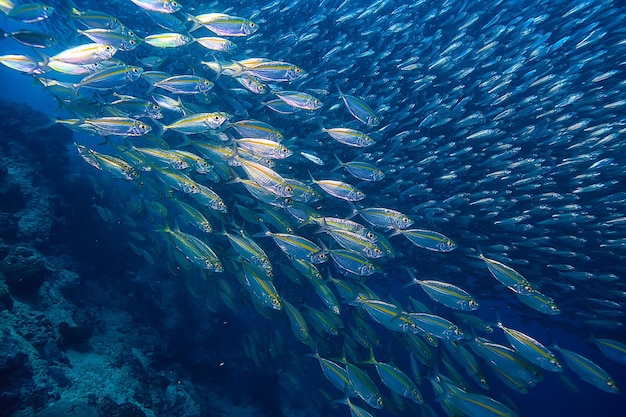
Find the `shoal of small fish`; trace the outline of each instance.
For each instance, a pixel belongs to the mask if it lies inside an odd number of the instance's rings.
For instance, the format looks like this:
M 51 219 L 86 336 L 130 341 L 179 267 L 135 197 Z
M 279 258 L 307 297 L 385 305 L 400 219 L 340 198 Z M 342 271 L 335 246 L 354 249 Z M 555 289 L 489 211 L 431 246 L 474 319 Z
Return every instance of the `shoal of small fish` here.
M 155 264 L 163 263 L 214 311 L 222 304 L 236 311 L 244 304 L 274 322 L 288 323 L 295 339 L 307 346 L 311 362 L 317 360 L 327 384 L 319 390 L 319 407 L 343 403 L 354 417 L 419 409 L 424 415 L 515 416 L 518 408 L 507 396 L 489 389 L 497 380 L 513 392 L 526 393 L 542 381 L 544 372 L 573 375 L 597 389 L 616 394 L 620 391 L 612 377 L 594 359 L 566 349 L 548 335 L 551 329 L 562 328 L 590 340 L 605 357 L 624 366 L 626 362 L 624 339 L 626 196 L 623 186 L 626 121 L 626 41 L 624 9 L 612 1 L 491 3 L 488 11 L 480 2 L 427 2 L 285 1 L 229 7 L 223 2 L 198 3 L 169 0 L 134 0 L 93 5 L 23 3 L 1 0 L 0 9 L 7 18 L 24 24 L 24 29 L 3 33 L 1 64 L 35 78 L 60 106 L 54 121 L 75 131 L 77 154 L 99 172 L 93 186 L 104 197 L 126 203 L 126 211 L 98 205 L 103 220 L 124 222 L 135 240 L 129 244 L 136 254 Z M 508 325 L 507 311 L 493 311 L 491 306 L 503 304 L 546 330 L 536 337 Z M 259 333 L 243 336 L 244 351 L 259 365 L 268 360 Z M 271 351 L 282 343 L 275 332 Z

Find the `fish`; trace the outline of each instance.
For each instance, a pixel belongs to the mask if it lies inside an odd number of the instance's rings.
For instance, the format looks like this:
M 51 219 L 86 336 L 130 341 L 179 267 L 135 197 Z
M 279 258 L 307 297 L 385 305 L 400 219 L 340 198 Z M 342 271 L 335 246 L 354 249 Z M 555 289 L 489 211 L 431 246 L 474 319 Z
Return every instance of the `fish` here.
M 592 337 L 591 341 L 592 340 L 596 345 L 601 352 L 607 357 L 617 362 L 622 364 L 626 364 L 626 345 L 618 341 L 610 339 L 604 338 L 598 338 Z
M 198 26 L 204 26 L 214 33 L 219 36 L 235 36 L 233 37 L 249 36 L 255 33 L 259 28 L 258 24 L 251 20 L 246 18 L 219 13 L 209 13 L 193 16 L 190 19 Z M 195 31 L 194 27 L 189 31 Z
M 361 148 L 366 148 L 371 146 L 375 144 L 375 142 L 369 135 L 354 129 L 348 128 L 322 128 L 322 131 L 327 133 L 334 139 L 340 143 L 345 144 L 349 146 Z
M 317 98 L 309 94 L 297 91 L 278 90 L 280 91 L 273 91 L 273 94 L 290 106 L 300 109 L 307 110 L 311 111 L 320 109 L 322 106 L 322 102 Z
M 371 406 L 378 409 L 382 408 L 384 403 L 380 392 L 371 378 L 363 371 L 355 365 L 346 361 L 345 364 L 348 378 L 352 386 L 361 399 Z
M 162 131 L 171 130 L 187 135 L 192 134 L 204 133 L 211 130 L 215 130 L 222 126 L 222 124 L 228 120 L 229 116 L 227 113 L 221 112 L 215 112 L 211 113 L 195 113 L 177 120 L 170 124 L 162 126 Z
M 130 66 L 122 65 L 99 70 L 85 76 L 77 83 L 73 85 L 75 89 L 86 88 L 105 89 L 109 89 L 122 87 L 128 83 L 136 81 L 140 77 L 143 72 L 143 68 L 135 66 Z
M 270 236 L 276 243 L 281 250 L 287 255 L 292 258 L 299 259 L 307 259 L 314 263 L 324 263 L 328 258 L 319 246 L 307 239 L 297 235 L 284 233 L 273 233 L 266 229 L 265 235 Z
M 225 52 L 232 52 L 238 47 L 235 43 L 227 39 L 219 37 L 200 37 L 194 39 L 195 42 L 209 50 Z
M 182 9 L 182 5 L 175 0 L 129 0 L 133 3 L 142 9 L 154 12 L 163 13 L 174 13 Z
M 184 254 L 188 260 L 204 269 L 217 271 L 222 273 L 223 269 L 221 262 L 215 253 L 205 242 L 191 234 L 185 233 L 179 230 L 173 230 L 166 225 L 163 230 L 172 240 L 177 249 Z
M 416 246 L 425 249 L 436 252 L 449 252 L 455 250 L 457 247 L 456 243 L 449 238 L 442 234 L 437 232 L 423 229 L 408 229 L 396 229 L 397 233 L 403 235 L 412 243 Z
M 531 284 L 520 274 L 514 269 L 495 260 L 487 258 L 482 254 L 478 256 L 484 261 L 492 275 L 500 282 L 508 288 L 519 294 L 530 295 L 535 291 Z
M 571 370 L 572 370 L 583 380 L 608 393 L 617 394 L 619 393 L 619 389 L 614 381 L 606 371 L 589 359 L 575 352 L 564 349 L 555 344 L 554 348 L 562 355 L 565 362 Z
M 544 332 L 612 373 L 602 360 L 622 362 L 619 333 L 624 327 L 622 282 L 626 194 L 623 190 L 623 100 L 624 13 L 617 3 L 591 0 L 576 4 L 495 2 L 488 8 L 476 1 L 443 3 L 327 0 L 314 6 L 299 0 L 234 5 L 149 0 L 121 3 L 103 0 L 92 10 L 52 3 L 57 9 L 46 18 L 28 23 L 7 17 L 16 27 L 1 35 L 5 71 L 35 85 L 2 89 L 9 101 L 31 100 L 43 105 L 51 96 L 60 108 L 44 107 L 57 132 L 69 128 L 76 143 L 68 156 L 68 178 L 94 189 L 94 220 L 120 225 L 129 257 L 145 265 L 165 284 L 176 281 L 171 300 L 187 300 L 179 291 L 188 290 L 201 310 L 237 324 L 236 332 L 203 329 L 233 349 L 222 353 L 224 365 L 237 361 L 245 377 L 247 360 L 277 375 L 276 394 L 284 398 L 298 397 L 307 414 L 330 415 L 339 402 L 353 415 L 436 414 L 479 416 L 546 413 L 537 399 L 561 379 L 584 395 L 563 394 L 564 414 L 582 398 L 597 398 L 621 384 L 617 369 L 614 379 L 566 361 L 563 352 L 540 344 Z M 18 105 L 4 118 L 10 128 L 29 130 L 29 153 L 49 136 L 36 116 L 28 126 L 17 123 L 25 109 Z M 357 392 L 359 370 L 381 388 L 382 409 L 366 384 Z M 418 398 L 411 390 L 427 378 L 434 392 Z M 492 310 L 508 312 L 500 334 L 490 316 Z M 576 384 L 561 377 L 573 370 L 591 384 Z M 603 416 L 614 401 L 594 401 L 596 413 Z M 17 2 L 2 0 L 0 12 L 9 15 Z M 132 81 L 124 76 L 130 68 L 141 68 L 141 77 Z M 592 334 L 598 337 L 585 352 L 579 345 Z M 39 159 L 23 158 L 36 173 Z M 351 383 L 346 363 L 356 368 Z M 61 141 L 46 141 L 46 152 Z M 310 352 L 320 364 L 308 363 Z
M 508 341 L 522 356 L 531 362 L 549 371 L 556 372 L 562 372 L 562 366 L 551 351 L 535 339 L 519 331 L 505 327 L 500 321 L 497 326 L 503 330 Z
M 285 300 L 281 299 L 283 304 L 291 325 L 292 330 L 298 340 L 299 340 L 304 344 L 309 346 L 313 344 L 313 340 L 310 335 L 307 323 L 305 319 L 299 311 L 299 310 Z
M 193 42 L 195 40 L 191 37 L 183 34 L 177 33 L 173 33 L 170 32 L 166 33 L 162 33 L 150 35 L 146 36 L 143 40 L 146 44 L 159 48 L 176 48 L 182 46 L 187 45 Z
M 282 310 L 284 306 L 286 311 L 289 311 L 287 306 L 284 300 L 282 300 L 272 281 L 267 278 L 266 271 L 261 273 L 247 260 L 242 263 L 244 276 L 244 287 L 249 290 L 252 295 L 265 307 L 276 310 Z
M 96 63 L 101 61 L 105 61 L 113 57 L 118 50 L 115 46 L 107 44 L 95 43 L 90 43 L 69 48 L 51 57 L 47 63 L 48 67 L 52 63 L 58 62 L 70 64 L 84 65 Z
M 452 284 L 445 282 L 433 280 L 418 280 L 409 269 L 409 274 L 411 278 L 411 282 L 409 285 L 416 283 L 428 294 L 428 296 L 437 302 L 450 308 L 463 311 L 471 311 L 479 309 L 479 303 L 475 300 L 473 296 L 464 290 Z
M 356 396 L 354 390 L 348 377 L 346 369 L 337 363 L 325 358 L 321 357 L 316 346 L 316 349 L 314 353 L 307 355 L 316 359 L 317 359 L 324 375 L 336 388 L 342 392 L 349 390 L 348 392 L 352 391 L 353 395 Z
M 175 94 L 192 94 L 205 93 L 212 89 L 214 84 L 206 78 L 192 75 L 179 75 L 165 78 L 153 84 L 154 86 Z M 145 79 L 145 72 L 144 77 Z
M 359 161 L 343 162 L 335 155 L 334 156 L 338 164 L 338 168 L 343 168 L 347 171 L 354 177 L 361 180 L 374 182 L 381 181 L 385 176 L 384 172 L 380 169 L 368 163 Z
M 87 37 L 94 42 L 98 43 L 111 45 L 121 51 L 131 51 L 138 47 L 142 42 L 144 41 L 131 31 L 124 31 L 117 29 L 92 28 L 85 30 L 77 30 L 78 33 Z
M 32 47 L 41 49 L 50 48 L 54 46 L 58 43 L 57 39 L 49 34 L 32 30 L 24 29 L 9 33 L 0 31 L 0 36 L 9 37 L 24 45 Z
M 102 117 L 98 118 L 94 118 L 84 119 L 82 122 L 91 127 L 99 134 L 103 136 L 107 136 L 111 135 L 116 136 L 142 136 L 148 133 L 152 130 L 151 126 L 139 120 L 126 117 Z
M 380 123 L 379 117 L 376 114 L 362 99 L 351 95 L 347 95 L 343 93 L 337 84 L 336 86 L 338 90 L 341 99 L 348 110 L 353 117 L 365 125 L 375 127 Z
M 362 200 L 367 196 L 362 191 L 347 183 L 335 180 L 315 180 L 311 175 L 311 181 L 328 194 L 339 199 L 351 202 L 354 202 Z
M 47 19 L 54 13 L 55 9 L 53 6 L 41 3 L 24 3 L 22 4 L 18 4 L 12 7 L 10 11 L 8 11 L 7 16 L 13 19 L 26 23 L 30 23 L 39 22 Z
M 43 68 L 38 60 L 34 58 L 27 55 L 19 54 L 9 54 L 5 55 L 0 55 L 0 63 L 11 69 L 25 73 L 30 74 L 41 74 L 45 73 L 45 68 Z
M 388 229 L 398 229 L 402 230 L 406 229 L 414 224 L 414 221 L 404 214 L 396 210 L 380 207 L 370 207 L 358 210 L 355 210 L 355 214 L 357 214 L 371 225 Z
M 374 365 L 381 380 L 389 389 L 397 394 L 410 399 L 419 405 L 424 403 L 423 397 L 418 388 L 404 372 L 397 368 L 389 364 L 377 361 L 375 357 L 372 349 L 370 349 L 370 359 L 364 363 L 370 364 Z

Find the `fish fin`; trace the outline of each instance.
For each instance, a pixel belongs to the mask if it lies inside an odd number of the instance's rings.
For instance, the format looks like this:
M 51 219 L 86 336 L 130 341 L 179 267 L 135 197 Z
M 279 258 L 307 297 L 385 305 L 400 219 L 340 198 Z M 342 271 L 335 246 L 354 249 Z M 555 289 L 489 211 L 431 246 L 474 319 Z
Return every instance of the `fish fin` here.
M 336 161 L 338 165 L 336 167 L 332 168 L 330 172 L 333 172 L 338 170 L 344 166 L 344 164 L 340 159 L 334 152 L 333 155 L 333 156 Z
M 351 213 L 345 218 L 348 220 L 353 218 L 358 214 L 358 210 L 354 203 L 350 201 L 348 201 L 348 203 L 350 207 Z
M 402 287 L 404 289 L 410 287 L 419 283 L 419 281 L 410 268 L 406 267 L 407 271 L 411 280 L 411 281 Z
M 339 86 L 339 85 L 336 80 L 335 83 L 335 85 L 337 89 L 340 96 L 343 99 L 344 94 L 343 93 Z
M 162 123 L 155 119 L 152 119 L 152 120 L 156 127 L 155 135 L 160 139 L 167 129 L 167 127 Z
M 188 29 L 188 32 L 191 33 L 197 30 L 203 26 L 205 26 L 196 17 L 188 13 L 187 14 L 187 22 L 192 22 L 192 26 Z
M 252 237 L 268 237 L 272 236 L 269 234 L 271 233 L 267 226 L 263 223 L 259 223 L 260 228 L 261 226 L 262 231 L 259 233 L 253 234 Z
M 375 365 L 379 363 L 375 358 L 373 348 L 370 348 L 369 351 L 369 359 L 364 361 L 359 362 L 359 363 L 364 364 L 370 364 Z

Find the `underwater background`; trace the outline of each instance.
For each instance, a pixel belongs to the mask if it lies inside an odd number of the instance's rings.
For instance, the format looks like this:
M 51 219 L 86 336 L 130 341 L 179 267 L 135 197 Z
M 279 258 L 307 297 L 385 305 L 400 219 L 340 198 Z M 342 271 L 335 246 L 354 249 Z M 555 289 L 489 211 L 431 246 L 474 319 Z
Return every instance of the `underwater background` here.
M 619 416 L 626 407 L 626 332 L 624 328 L 626 232 L 625 144 L 626 124 L 626 5 L 618 1 L 335 1 L 211 2 L 151 0 L 32 3 L 29 7 L 0 0 L 0 86 L 0 416 L 369 416 Z M 80 45 L 112 45 L 114 56 L 62 53 Z M 170 76 L 199 76 L 183 86 L 165 85 Z M 186 117 L 208 114 L 220 123 L 210 127 Z M 508 329 L 521 332 L 523 342 L 515 344 Z M 95 36 L 108 37 L 109 43 L 92 41 Z

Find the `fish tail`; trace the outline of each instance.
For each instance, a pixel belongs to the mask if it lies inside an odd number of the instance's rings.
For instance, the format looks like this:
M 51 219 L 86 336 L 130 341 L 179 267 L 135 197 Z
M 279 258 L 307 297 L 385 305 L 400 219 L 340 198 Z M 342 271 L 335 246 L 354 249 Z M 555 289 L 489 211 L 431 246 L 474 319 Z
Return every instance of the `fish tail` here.
M 411 270 L 411 269 L 407 267 L 406 269 L 409 275 L 410 279 L 411 279 L 409 283 L 405 284 L 402 288 L 404 289 L 410 287 L 419 283 L 418 279 L 417 278 Z
M 197 30 L 203 26 L 203 24 L 194 16 L 188 13 L 187 16 L 187 20 L 188 22 L 192 22 L 192 26 L 188 29 L 188 32 L 191 33 Z
M 334 152 L 333 155 L 333 156 L 336 161 L 338 165 L 336 167 L 332 168 L 330 172 L 333 172 L 338 170 L 344 166 L 344 164 L 340 159 Z
M 260 228 L 261 226 L 262 231 L 251 236 L 254 237 L 270 237 L 270 231 L 264 223 L 259 223 Z
M 358 214 L 358 210 L 354 203 L 349 201 L 350 211 L 351 211 L 349 215 L 345 218 L 348 219 L 348 220 L 353 218 Z
M 162 123 L 155 119 L 152 120 L 156 127 L 156 130 L 155 135 L 159 138 L 161 138 L 164 133 L 168 128 Z
M 496 326 L 502 329 L 504 326 L 503 324 L 498 310 L 495 310 L 496 314 Z
M 321 356 L 319 354 L 318 348 L 316 343 L 313 343 L 313 353 L 308 353 L 304 355 L 315 358 L 319 360 L 321 359 Z
M 70 17 L 74 17 L 75 18 L 80 17 L 83 13 L 75 7 L 71 7 L 70 12 Z
M 336 80 L 335 83 L 335 85 L 337 89 L 340 96 L 343 97 L 344 94 L 343 93 L 339 86 L 339 85 Z

